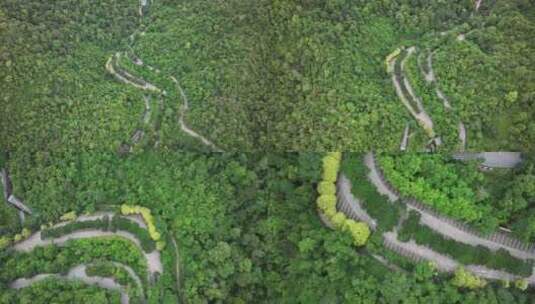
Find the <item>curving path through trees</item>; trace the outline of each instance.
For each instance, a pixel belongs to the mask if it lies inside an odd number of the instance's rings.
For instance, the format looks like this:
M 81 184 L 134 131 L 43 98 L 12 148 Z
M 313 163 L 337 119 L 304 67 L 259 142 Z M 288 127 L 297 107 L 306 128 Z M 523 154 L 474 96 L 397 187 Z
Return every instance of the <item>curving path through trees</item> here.
M 110 57 L 105 66 L 107 71 L 120 81 L 124 83 L 135 87 L 139 89 L 156 93 L 162 96 L 166 96 L 167 92 L 141 78 L 134 76 L 120 67 L 118 63 L 122 56 L 121 52 L 117 52 Z M 189 108 L 189 103 L 186 95 L 184 91 L 177 80 L 174 76 L 168 76 L 174 83 L 183 101 L 180 111 L 178 120 L 181 130 L 188 135 L 199 140 L 205 145 L 217 152 L 224 152 L 219 148 L 209 140 L 192 129 L 185 121 L 185 116 Z M 131 46 L 129 46 L 129 51 L 125 57 L 129 58 L 135 65 L 147 67 L 151 71 L 160 73 L 159 69 L 146 65 L 142 59 L 135 55 Z M 150 4 L 148 0 L 140 0 L 139 5 L 139 14 L 142 21 L 144 17 L 144 13 L 148 8 Z M 134 133 L 131 139 L 135 146 L 145 134 L 142 130 L 137 129 Z M 135 42 L 135 37 L 138 33 L 137 29 L 130 37 L 132 44 Z M 131 152 L 133 147 L 127 146 L 119 150 Z M 157 140 L 155 146 L 159 146 L 159 140 Z M 138 34 L 143 36 L 144 31 Z
M 535 251 L 532 246 L 528 246 L 500 233 L 496 233 L 490 237 L 484 237 L 463 224 L 456 221 L 439 215 L 424 207 L 424 204 L 405 200 L 404 202 L 409 209 L 417 211 L 421 217 L 420 222 L 436 232 L 456 241 L 474 246 L 480 245 L 494 251 L 501 249 L 508 251 L 513 256 L 522 259 L 531 259 L 535 260 Z M 377 167 L 373 153 L 369 152 L 365 157 L 365 163 L 370 171 L 368 177 L 379 193 L 386 195 L 392 202 L 400 202 L 399 195 L 393 191 L 391 186 L 386 183 L 380 171 Z
M 398 240 L 397 227 L 392 231 L 383 233 L 383 240 L 386 247 L 397 252 L 402 255 L 418 262 L 423 261 L 430 261 L 436 264 L 437 268 L 442 271 L 451 272 L 461 266 L 480 277 L 493 280 L 504 280 L 513 281 L 519 279 L 526 279 L 530 285 L 535 285 L 535 268 L 531 276 L 526 278 L 503 271 L 492 269 L 479 265 L 462 265 L 450 257 L 436 252 L 428 247 L 416 244 L 413 240 L 403 242 Z M 433 214 L 428 213 L 425 209 L 419 209 L 407 203 L 407 208 L 418 211 L 421 216 L 421 223 L 429 227 L 435 231 L 457 241 L 474 246 L 482 245 L 494 251 L 501 248 L 506 250 L 512 255 L 522 259 L 535 259 L 535 251 L 527 251 L 504 245 L 468 232 L 454 225 L 453 221 L 437 217 Z M 376 221 L 368 215 L 366 211 L 361 208 L 359 200 L 352 195 L 349 180 L 341 173 L 337 182 L 337 188 L 338 202 L 337 209 L 343 212 L 349 217 L 366 222 L 375 230 L 376 226 Z M 368 178 L 376 188 L 378 192 L 388 197 L 390 201 L 395 203 L 399 201 L 399 196 L 383 180 L 382 175 L 376 166 L 373 154 L 368 152 L 365 157 L 364 161 L 369 170 Z M 399 226 L 404 220 L 400 219 Z
M 407 49 L 407 53 L 403 59 L 401 59 L 400 67 L 398 71 L 401 74 L 397 75 L 396 70 L 396 66 L 399 55 L 393 57 L 388 63 L 388 70 L 391 71 L 391 75 L 395 90 L 401 102 L 424 129 L 427 133 L 429 137 L 434 138 L 435 134 L 433 127 L 433 121 L 424 109 L 420 99 L 416 97 L 410 84 L 404 74 L 404 66 L 407 59 L 415 52 L 416 48 L 414 46 Z M 409 98 L 411 98 L 415 103 L 417 107 L 416 109 L 410 104 Z M 405 91 L 409 92 L 409 96 L 406 96 Z
M 21 278 L 16 280 L 10 284 L 10 288 L 19 289 L 27 287 L 37 282 L 54 277 L 67 280 L 79 280 L 89 285 L 96 285 L 102 288 L 120 292 L 121 298 L 121 304 L 128 304 L 130 300 L 129 296 L 124 287 L 115 282 L 115 280 L 111 278 L 96 276 L 88 276 L 86 272 L 87 265 L 81 264 L 70 269 L 66 275 L 44 273 L 46 274 L 39 274 L 30 278 Z M 136 276 L 134 278 L 140 279 Z M 124 266 L 129 268 L 128 266 L 122 265 Z
M 78 231 L 56 238 L 43 240 L 41 237 L 41 231 L 36 232 L 26 239 L 13 245 L 12 249 L 19 251 L 30 251 L 39 246 L 44 246 L 52 244 L 57 245 L 62 245 L 70 240 L 77 239 L 81 239 L 99 237 L 103 237 L 118 236 L 129 240 L 137 246 L 146 259 L 149 275 L 149 280 L 157 274 L 163 272 L 163 267 L 161 262 L 160 253 L 158 250 L 148 253 L 142 249 L 140 240 L 136 236 L 129 232 L 119 230 L 115 232 L 96 230 L 98 229 L 87 229 Z M 111 213 L 99 213 L 101 214 L 90 216 L 82 216 L 74 221 L 84 221 L 100 219 Z M 66 222 L 53 226 L 55 227 L 59 227 L 70 222 Z M 131 220 L 133 221 L 139 224 L 136 220 Z
M 218 148 L 217 146 L 207 139 L 198 133 L 194 131 L 186 124 L 185 119 L 185 114 L 189 108 L 189 102 L 187 97 L 184 91 L 180 85 L 177 79 L 173 76 L 169 76 L 170 78 L 175 84 L 183 100 L 179 117 L 179 123 L 182 130 L 187 134 L 193 137 L 198 139 L 205 145 L 211 148 L 217 152 L 223 152 L 223 150 Z

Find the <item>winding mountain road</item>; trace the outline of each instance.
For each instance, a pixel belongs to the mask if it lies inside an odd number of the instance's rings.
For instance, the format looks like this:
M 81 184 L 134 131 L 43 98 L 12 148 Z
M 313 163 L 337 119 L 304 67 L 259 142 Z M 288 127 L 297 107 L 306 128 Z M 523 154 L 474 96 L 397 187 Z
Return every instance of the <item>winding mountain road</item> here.
M 482 152 L 478 153 L 472 152 L 465 152 L 463 153 L 455 153 L 452 157 L 457 160 L 464 161 L 468 161 L 472 160 L 481 159 L 482 161 L 482 165 L 491 168 L 514 168 L 518 166 L 522 161 L 522 154 L 519 152 Z
M 58 238 L 42 240 L 41 235 L 41 231 L 36 232 L 26 239 L 13 245 L 13 249 L 17 251 L 23 251 L 28 252 L 39 246 L 44 246 L 52 244 L 57 245 L 62 245 L 70 240 L 77 239 L 82 239 L 98 237 L 105 237 L 118 236 L 129 240 L 134 243 L 145 257 L 150 277 L 154 277 L 155 273 L 163 273 L 163 267 L 161 262 L 160 253 L 157 249 L 149 253 L 143 251 L 140 240 L 134 235 L 129 232 L 119 230 L 115 232 L 96 230 L 98 229 L 86 229 L 84 230 L 76 231 Z M 76 219 L 75 221 L 84 221 L 100 219 L 107 215 L 111 215 L 108 213 L 99 213 L 101 214 L 90 216 L 83 216 Z M 59 227 L 65 225 L 70 222 L 65 222 L 54 226 L 55 227 Z M 133 221 L 139 224 L 135 219 Z
M 418 262 L 423 261 L 433 262 L 440 271 L 452 272 L 461 266 L 480 277 L 493 280 L 504 280 L 513 281 L 519 279 L 526 279 L 530 285 L 535 285 L 535 267 L 532 271 L 532 275 L 526 278 L 503 271 L 492 269 L 479 265 L 462 265 L 450 257 L 436 252 L 425 246 L 419 245 L 413 240 L 403 242 L 398 240 L 397 229 L 383 233 L 383 240 L 386 247 Z M 535 252 L 527 252 L 503 245 L 467 232 L 451 224 L 451 222 L 434 216 L 421 209 L 416 208 L 408 204 L 407 208 L 418 211 L 421 216 L 421 223 L 451 239 L 473 246 L 480 245 L 494 250 L 505 249 L 512 255 L 522 259 L 535 259 Z M 338 200 L 337 209 L 345 213 L 348 217 L 366 222 L 375 230 L 376 226 L 376 221 L 368 215 L 366 211 L 360 206 L 360 202 L 352 195 L 350 181 L 341 173 L 337 182 L 337 192 Z M 369 170 L 368 178 L 376 188 L 378 192 L 388 197 L 392 202 L 396 203 L 400 201 L 398 195 L 391 190 L 389 186 L 384 183 L 375 165 L 373 153 L 367 153 L 364 161 Z
M 89 285 L 95 285 L 105 289 L 120 292 L 121 298 L 121 304 L 128 304 L 130 300 L 129 296 L 124 287 L 115 282 L 112 278 L 93 276 L 88 276 L 86 272 L 87 265 L 82 264 L 71 268 L 66 275 L 56 274 L 39 274 L 30 278 L 21 278 L 14 281 L 9 286 L 14 289 L 19 289 L 27 287 L 37 282 L 54 277 L 67 280 L 79 280 Z
M 462 265 L 450 257 L 442 254 L 440 254 L 425 246 L 419 245 L 413 240 L 406 242 L 399 241 L 397 237 L 397 231 L 383 233 L 383 235 L 385 246 L 407 257 L 417 261 L 426 261 L 433 262 L 439 270 L 446 272 L 454 272 L 457 268 L 461 266 L 477 276 L 487 279 L 494 280 L 506 280 L 511 282 L 520 279 L 526 279 L 530 285 L 535 285 L 535 273 L 533 270 L 531 276 L 525 278 L 520 276 L 511 274 L 507 272 L 499 270 L 491 269 L 487 267 L 479 265 Z
M 490 238 L 483 237 L 470 231 L 463 225 L 451 219 L 436 215 L 421 207 L 422 203 L 418 205 L 406 203 L 407 208 L 417 211 L 420 215 L 420 222 L 430 228 L 434 231 L 450 239 L 466 244 L 474 246 L 480 245 L 494 251 L 503 249 L 509 252 L 513 256 L 524 260 L 531 259 L 535 260 L 535 251 L 531 249 L 522 247 L 521 245 L 515 246 L 509 245 Z M 365 157 L 365 163 L 369 170 L 368 178 L 376 188 L 378 192 L 388 197 L 391 202 L 400 202 L 399 196 L 391 190 L 389 186 L 385 183 L 381 177 L 382 175 L 376 166 L 374 157 L 372 153 L 368 153 Z
M 389 65 L 388 69 L 391 73 L 392 82 L 395 88 L 396 93 L 401 102 L 424 129 L 430 138 L 435 138 L 435 133 L 433 127 L 433 122 L 431 118 L 425 110 L 422 104 L 420 99 L 416 97 L 412 88 L 412 87 L 408 81 L 406 76 L 402 74 L 403 84 L 401 84 L 395 71 L 395 66 L 399 56 L 395 56 L 388 64 Z M 415 52 L 416 48 L 415 47 L 411 47 L 407 49 L 407 55 L 402 59 L 400 64 L 401 68 L 401 73 L 403 73 L 406 60 Z M 409 101 L 408 98 L 412 98 L 415 102 L 418 108 L 414 110 L 414 108 Z M 405 96 L 402 86 L 406 88 L 409 93 L 410 97 Z
M 194 131 L 186 124 L 185 119 L 185 114 L 189 108 L 189 102 L 187 97 L 184 91 L 180 85 L 178 81 L 174 76 L 170 76 L 170 78 L 175 84 L 183 100 L 179 117 L 179 123 L 182 130 L 187 134 L 193 137 L 198 139 L 205 145 L 210 147 L 217 152 L 223 152 L 223 150 L 219 148 L 214 144 L 210 141 L 198 133 Z

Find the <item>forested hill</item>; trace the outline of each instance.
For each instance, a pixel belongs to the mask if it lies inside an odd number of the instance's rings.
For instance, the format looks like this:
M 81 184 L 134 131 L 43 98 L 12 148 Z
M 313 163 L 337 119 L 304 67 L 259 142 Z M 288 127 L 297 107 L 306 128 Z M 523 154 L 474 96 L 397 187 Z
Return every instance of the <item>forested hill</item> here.
M 149 1 L 141 9 L 137 1 L 103 1 L 97 5 L 85 1 L 61 0 L 53 2 L 5 0 L 0 3 L 0 45 L 1 127 L 0 146 L 13 152 L 43 151 L 69 153 L 76 149 L 105 151 L 162 149 L 251 151 L 269 149 L 278 151 L 327 150 L 362 151 L 369 150 L 398 151 L 406 128 L 408 132 L 408 151 L 430 150 L 429 143 L 434 142 L 439 150 L 513 150 L 532 151 L 535 133 L 533 96 L 534 62 L 534 5 L 528 0 L 500 1 L 482 1 L 479 8 L 470 0 L 440 1 L 251 1 Z M 403 102 L 404 97 L 419 111 L 412 113 Z M 421 116 L 426 116 L 428 126 L 421 127 Z M 395 80 L 402 85 L 397 92 Z

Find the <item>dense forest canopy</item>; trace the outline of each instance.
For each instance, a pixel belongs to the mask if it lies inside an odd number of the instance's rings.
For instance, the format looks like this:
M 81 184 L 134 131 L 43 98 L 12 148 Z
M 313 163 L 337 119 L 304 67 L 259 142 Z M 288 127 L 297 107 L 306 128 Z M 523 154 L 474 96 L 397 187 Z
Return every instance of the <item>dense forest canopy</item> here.
M 96 2 L 83 0 L 1 0 L 0 13 L 0 303 L 338 303 L 534 303 L 535 273 L 535 6 L 532 0 L 382 0 L 378 1 L 332 0 L 104 0 Z M 487 167 L 481 159 L 459 160 L 482 151 L 518 151 L 522 162 L 506 168 Z
M 183 153 L 179 155 L 150 153 L 120 159 L 112 154 L 82 154 L 76 162 L 51 160 L 38 166 L 36 162 L 19 169 L 14 162 L 8 161 L 13 173 L 14 190 L 30 204 L 36 214 L 24 225 L 33 229 L 40 223 L 57 220 L 60 215 L 70 210 L 90 213 L 127 202 L 149 207 L 156 218 L 156 225 L 167 237 L 175 236 L 180 251 L 182 287 L 178 297 L 189 302 L 233 301 L 238 302 L 336 302 L 391 303 L 401 301 L 451 303 L 528 303 L 530 294 L 513 289 L 504 289 L 495 284 L 473 291 L 458 290 L 449 280 L 422 265 L 405 264 L 411 272 L 392 272 L 366 254 L 366 249 L 356 250 L 349 235 L 327 229 L 320 220 L 315 208 L 316 186 L 321 177 L 321 154 L 312 153 L 292 154 L 211 154 Z M 138 253 L 130 251 L 128 259 L 123 251 L 128 244 L 117 243 L 113 247 L 105 246 L 106 242 L 89 239 L 75 242 L 66 247 L 36 251 L 24 255 L 3 251 L 0 261 L 14 266 L 4 270 L 2 284 L 29 270 L 24 265 L 31 263 L 33 269 L 60 269 L 81 261 L 92 261 L 92 256 L 105 255 L 118 261 L 132 260 L 129 265 L 142 269 L 144 263 L 137 265 Z M 23 292 L 29 294 L 59 288 L 69 291 L 70 286 L 52 279 Z M 173 299 L 174 278 L 170 272 L 159 280 L 166 299 Z M 171 259 L 172 246 L 169 241 L 162 254 Z M 65 255 L 60 264 L 49 257 Z M 66 254 L 77 248 L 88 248 L 73 254 Z M 108 297 L 103 294 L 98 296 L 103 304 Z M 153 301 L 164 301 L 153 293 Z M 94 291 L 83 289 L 78 296 Z M 173 264 L 164 264 L 172 270 Z M 12 299 L 7 292 L 6 299 Z M 71 295 L 63 301 L 70 301 Z
M 224 1 L 156 1 L 138 11 L 135 1 L 114 1 L 91 5 L 87 2 L 62 0 L 53 4 L 36 1 L 3 1 L 0 7 L 2 91 L 2 146 L 11 151 L 33 151 L 114 150 L 135 136 L 136 130 L 143 130 L 145 135 L 138 149 L 207 149 L 183 129 L 183 124 L 225 150 L 253 151 L 267 148 L 278 151 L 323 151 L 335 149 L 351 151 L 381 150 L 398 151 L 405 125 L 410 127 L 409 150 L 422 151 L 430 138 L 401 102 L 385 65 L 385 58 L 397 49 L 415 48 L 416 52 L 398 72 L 404 75 L 415 98 L 419 98 L 442 143 L 439 150 L 459 149 L 459 123 L 464 123 L 467 149 L 533 150 L 533 37 L 533 5 L 528 1 L 483 1 L 477 11 L 473 1 Z M 121 75 L 154 85 L 158 92 L 145 92 L 130 85 L 119 83 L 105 66 L 110 57 Z M 428 54 L 434 75 L 433 83 L 423 81 Z M 149 98 L 149 122 L 141 123 L 144 98 Z M 443 107 L 441 99 L 448 99 L 448 105 Z M 171 76 L 177 80 L 181 88 L 171 81 Z

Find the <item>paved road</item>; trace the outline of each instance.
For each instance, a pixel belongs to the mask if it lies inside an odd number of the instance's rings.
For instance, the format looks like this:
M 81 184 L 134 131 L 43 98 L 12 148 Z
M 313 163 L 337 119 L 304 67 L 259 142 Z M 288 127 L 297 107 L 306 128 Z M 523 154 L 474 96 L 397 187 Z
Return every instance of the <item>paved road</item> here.
M 535 259 L 535 252 L 526 251 L 505 245 L 501 243 L 490 240 L 468 232 L 459 228 L 453 223 L 421 209 L 408 205 L 407 206 L 408 208 L 417 211 L 421 216 L 421 223 L 427 226 L 436 232 L 456 241 L 474 246 L 480 245 L 494 251 L 501 249 L 508 251 L 513 256 L 523 259 Z M 368 153 L 365 157 L 365 164 L 370 169 L 368 177 L 379 193 L 386 195 L 393 203 L 399 200 L 398 195 L 391 191 L 382 180 L 380 177 L 374 162 L 374 157 L 372 153 Z
M 475 153 L 465 152 L 463 153 L 455 153 L 453 156 L 454 159 L 466 161 L 471 160 L 482 159 L 482 165 L 493 168 L 514 168 L 522 162 L 522 156 L 520 152 L 485 152 Z

